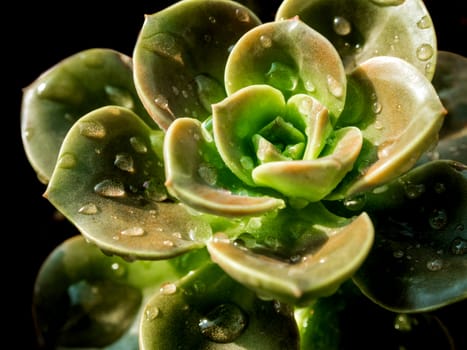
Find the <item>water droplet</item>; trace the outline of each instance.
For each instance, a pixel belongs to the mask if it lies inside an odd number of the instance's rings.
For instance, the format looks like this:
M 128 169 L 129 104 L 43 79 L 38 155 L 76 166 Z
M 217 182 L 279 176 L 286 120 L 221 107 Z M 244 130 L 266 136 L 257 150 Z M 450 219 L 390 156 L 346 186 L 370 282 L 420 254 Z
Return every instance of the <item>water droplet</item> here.
M 88 121 L 83 121 L 79 122 L 79 128 L 80 134 L 89 138 L 93 138 L 98 139 L 104 138 L 106 134 L 106 131 L 103 125 L 97 121 L 90 120 Z
M 344 89 L 341 83 L 337 80 L 331 75 L 328 75 L 327 78 L 327 82 L 328 88 L 331 94 L 338 98 L 343 96 Z
M 359 194 L 345 199 L 343 203 L 346 208 L 353 211 L 358 211 L 362 209 L 366 202 L 366 195 L 364 194 Z
M 433 210 L 429 218 L 429 223 L 432 228 L 436 230 L 439 230 L 444 228 L 447 224 L 448 220 L 446 211 L 442 209 L 437 209 Z
M 441 183 L 437 183 L 434 185 L 434 189 L 437 194 L 441 194 L 445 192 L 446 191 L 446 187 L 445 184 Z
M 157 318 L 160 312 L 159 308 L 155 306 L 148 306 L 145 311 L 145 319 L 151 321 Z
M 247 326 L 248 320 L 247 316 L 237 305 L 231 304 L 221 304 L 216 307 L 204 317 L 200 319 L 199 324 L 198 324 L 202 334 L 208 338 L 208 339 L 217 343 L 230 343 L 234 341 L 243 333 Z
M 162 294 L 169 295 L 176 293 L 177 289 L 177 287 L 174 283 L 168 282 L 165 283 L 161 285 L 160 291 Z
M 430 28 L 432 24 L 430 19 L 429 16 L 425 15 L 417 22 L 417 27 L 421 29 L 426 29 Z
M 120 182 L 113 180 L 106 179 L 95 185 L 94 190 L 97 194 L 98 194 L 105 197 L 121 197 L 125 195 L 125 190 L 123 184 Z
M 182 54 L 182 47 L 177 40 L 172 34 L 168 33 L 158 33 L 152 36 L 151 36 L 150 40 L 145 40 L 144 42 L 147 48 L 151 51 L 164 57 L 172 59 L 182 64 L 184 64 Z
M 259 39 L 260 43 L 263 48 L 270 48 L 272 45 L 272 40 L 268 35 L 262 34 Z
M 175 244 L 174 243 L 172 240 L 164 240 L 163 243 L 164 246 L 169 247 L 174 247 Z
M 118 277 L 123 277 L 125 274 L 126 270 L 124 266 L 116 262 L 115 262 L 111 264 L 111 269 L 114 274 Z
M 113 86 L 108 85 L 106 86 L 105 87 L 105 92 L 112 104 L 118 105 L 124 107 L 131 109 L 134 108 L 134 102 L 132 97 L 129 91 L 128 90 Z
M 146 145 L 142 139 L 136 136 L 132 137 L 129 139 L 131 145 L 136 152 L 139 153 L 143 154 L 147 152 L 147 150 L 148 150 Z
M 463 255 L 467 253 L 467 240 L 460 237 L 456 237 L 451 243 L 450 248 L 451 253 L 457 255 Z
M 122 230 L 120 233 L 125 236 L 132 236 L 136 237 L 143 236 L 145 233 L 144 229 L 142 227 L 136 226 L 134 227 L 132 227 Z
M 117 167 L 121 170 L 126 172 L 133 173 L 135 172 L 134 163 L 133 159 L 130 154 L 122 153 L 121 154 L 117 154 L 115 159 L 114 164 Z
M 253 169 L 254 165 L 254 163 L 251 157 L 247 156 L 242 156 L 240 159 L 240 163 L 243 168 L 247 170 L 249 170 Z
M 398 249 L 399 250 L 395 250 L 393 253 L 393 256 L 396 258 L 402 258 L 404 256 L 404 252 L 402 250 Z
M 260 229 L 262 225 L 262 221 L 261 217 L 254 217 L 249 219 L 247 225 L 246 224 L 246 229 L 249 233 L 250 232 Z
M 305 89 L 309 92 L 313 92 L 317 89 L 316 88 L 312 81 L 308 80 L 307 79 L 304 83 L 304 85 Z
M 412 330 L 412 321 L 410 316 L 406 314 L 399 314 L 395 317 L 394 324 L 394 328 L 397 330 L 401 331 L 408 332 Z
M 336 16 L 333 20 L 333 28 L 336 34 L 343 36 L 348 35 L 351 31 L 351 23 L 345 18 L 340 16 Z
M 380 102 L 376 101 L 372 104 L 372 110 L 375 114 L 379 114 L 382 110 L 382 104 Z
M 70 153 L 63 153 L 58 160 L 57 165 L 58 166 L 61 168 L 66 169 L 70 169 L 75 167 L 76 165 L 76 159 L 74 155 Z
M 168 100 L 164 95 L 158 95 L 154 100 L 155 104 L 162 109 L 167 110 L 169 109 L 169 105 Z
M 437 271 L 441 270 L 443 266 L 443 262 L 442 259 L 438 258 L 434 258 L 436 259 L 429 260 L 426 264 L 427 269 L 431 271 Z
M 406 195 L 409 199 L 413 199 L 417 198 L 422 194 L 425 192 L 425 185 L 423 184 L 417 184 L 409 183 L 405 183 L 404 186 L 405 193 Z
M 198 173 L 200 176 L 207 184 L 212 186 L 216 184 L 217 180 L 217 170 L 213 167 L 209 165 L 200 165 L 199 170 L 198 168 Z
M 417 49 L 416 54 L 419 60 L 425 61 L 429 59 L 433 56 L 434 51 L 432 46 L 429 44 L 421 44 Z
M 241 22 L 248 22 L 250 21 L 250 17 L 248 11 L 245 9 L 241 8 L 237 8 L 235 11 L 235 15 L 237 19 Z
M 88 215 L 93 215 L 97 213 L 98 213 L 98 207 L 93 203 L 88 203 L 84 205 L 77 211 L 81 214 Z
M 216 22 L 216 18 L 213 16 L 209 16 L 208 18 L 210 23 L 215 24 Z
M 397 6 L 402 4 L 406 1 L 404 0 L 371 0 L 371 2 L 379 6 Z

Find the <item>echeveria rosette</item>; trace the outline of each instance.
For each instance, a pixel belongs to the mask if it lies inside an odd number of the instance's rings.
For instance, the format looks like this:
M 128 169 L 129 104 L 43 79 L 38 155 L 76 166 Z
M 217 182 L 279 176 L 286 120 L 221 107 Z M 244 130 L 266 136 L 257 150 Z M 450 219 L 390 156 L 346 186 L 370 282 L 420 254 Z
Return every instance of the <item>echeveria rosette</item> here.
M 245 248 L 228 241 L 238 238 L 226 232 L 227 239 L 215 239 L 207 243 L 212 256 L 228 273 L 262 294 L 299 304 L 330 293 L 343 281 L 351 276 L 366 257 L 373 241 L 373 225 L 364 212 L 351 220 L 336 217 L 323 225 L 312 213 L 326 210 L 316 205 L 322 200 L 337 200 L 376 188 L 408 171 L 435 140 L 446 112 L 429 80 L 413 66 L 402 59 L 387 56 L 368 59 L 347 75 L 339 54 L 327 39 L 297 18 L 260 24 L 244 34 L 235 45 L 227 59 L 225 71 L 226 98 L 212 105 L 212 117 L 203 122 L 189 118 L 178 118 L 169 126 L 164 143 L 164 156 L 168 190 L 183 203 L 202 212 L 222 216 L 256 216 L 260 229 L 245 232 L 253 235 L 257 245 Z M 298 243 L 303 236 L 280 224 L 292 220 L 299 221 L 311 231 L 318 231 L 330 240 L 325 243 L 313 244 Z M 266 244 L 266 238 L 278 227 L 289 235 L 287 239 L 275 237 L 279 243 L 275 246 Z M 276 212 L 264 220 L 275 224 L 264 224 L 263 219 L 268 212 Z M 306 215 L 315 218 L 315 222 L 303 219 Z

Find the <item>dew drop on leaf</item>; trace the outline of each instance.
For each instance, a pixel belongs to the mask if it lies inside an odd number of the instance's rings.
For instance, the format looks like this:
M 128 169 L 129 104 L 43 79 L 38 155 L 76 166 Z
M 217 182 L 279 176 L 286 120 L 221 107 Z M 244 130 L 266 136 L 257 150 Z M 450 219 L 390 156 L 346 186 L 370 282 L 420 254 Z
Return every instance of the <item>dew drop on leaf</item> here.
M 443 262 L 442 259 L 438 258 L 434 258 L 436 259 L 429 260 L 426 264 L 427 269 L 431 271 L 437 271 L 441 270 L 443 266 Z
M 235 304 L 226 303 L 219 305 L 205 315 L 207 316 L 201 318 L 198 325 L 202 334 L 210 340 L 217 343 L 230 343 L 236 340 L 241 335 L 242 335 L 247 326 L 248 320 L 247 315 Z
M 117 154 L 115 158 L 114 165 L 121 170 L 126 172 L 133 173 L 135 172 L 134 163 L 133 159 L 130 154 L 123 153 L 119 153 L 121 154 Z
M 429 59 L 433 56 L 434 51 L 432 46 L 429 44 L 421 44 L 417 49 L 416 54 L 419 60 L 425 61 Z
M 88 215 L 93 215 L 97 213 L 98 213 L 98 207 L 93 203 L 88 203 L 84 205 L 77 211 L 81 214 Z
M 333 28 L 336 34 L 343 36 L 348 35 L 351 31 L 351 23 L 345 18 L 340 16 L 336 16 L 333 20 Z
M 139 153 L 143 154 L 147 152 L 147 147 L 142 139 L 136 136 L 134 136 L 129 139 L 131 145 L 136 152 Z
M 96 121 L 81 121 L 79 124 L 79 131 L 81 135 L 90 138 L 101 139 L 105 137 L 106 133 L 104 126 L 100 123 Z
M 247 11 L 246 10 L 241 8 L 237 8 L 235 11 L 235 15 L 237 19 L 241 22 L 248 22 L 250 21 L 250 17 Z
M 263 48 L 270 48 L 272 45 L 272 40 L 268 35 L 262 34 L 259 39 L 260 43 Z
M 57 165 L 59 167 L 65 169 L 71 169 L 76 166 L 76 159 L 74 155 L 70 153 L 63 153 L 58 160 Z
M 146 308 L 145 313 L 145 318 L 150 321 L 151 321 L 157 318 L 160 312 L 159 308 L 158 308 L 155 306 L 150 306 Z
M 138 226 L 134 226 L 136 227 L 132 227 L 122 230 L 120 233 L 125 236 L 136 236 L 134 237 L 142 236 L 146 233 L 145 232 L 143 228 Z
M 436 230 L 439 230 L 444 228 L 447 224 L 448 220 L 446 211 L 442 209 L 434 209 L 429 217 L 429 223 L 432 228 Z
M 421 29 L 427 29 L 431 27 L 431 21 L 429 17 L 425 15 L 417 22 L 417 27 Z
M 456 237 L 451 243 L 450 248 L 451 253 L 455 255 L 463 255 L 467 253 L 467 240 L 460 237 Z
M 102 196 L 107 197 L 121 197 L 125 195 L 125 191 L 124 187 L 122 183 L 117 181 L 106 179 L 95 185 L 94 190 L 96 193 Z
M 174 283 L 168 282 L 166 283 L 165 283 L 160 287 L 160 291 L 162 294 L 169 295 L 176 293 L 177 289 L 177 287 Z

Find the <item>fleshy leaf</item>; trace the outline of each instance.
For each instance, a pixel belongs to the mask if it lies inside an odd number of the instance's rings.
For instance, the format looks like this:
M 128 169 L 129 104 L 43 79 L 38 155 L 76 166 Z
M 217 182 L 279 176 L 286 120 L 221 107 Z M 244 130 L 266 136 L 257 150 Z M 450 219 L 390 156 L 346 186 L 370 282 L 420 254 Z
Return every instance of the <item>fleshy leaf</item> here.
M 422 0 L 405 0 L 387 1 L 365 0 L 284 0 L 276 13 L 276 20 L 287 19 L 296 16 L 330 40 L 341 56 L 348 73 L 366 60 L 378 56 L 392 56 L 401 58 L 412 64 L 424 75 L 430 80 L 435 72 L 437 47 L 436 35 L 431 18 Z
M 252 139 L 254 135 L 266 125 L 277 117 L 286 115 L 286 104 L 283 96 L 279 90 L 267 85 L 253 85 L 242 89 L 231 95 L 222 101 L 213 105 L 213 126 L 214 140 L 220 154 L 225 163 L 235 175 L 248 185 L 255 186 L 255 183 L 251 177 L 251 172 L 255 164 L 255 157 L 252 153 Z
M 323 226 L 316 223 L 310 224 L 310 230 L 317 229 L 327 237 L 323 240 L 317 234 L 309 233 L 310 237 L 302 236 L 302 239 L 311 239 L 312 241 L 299 247 L 306 251 L 294 252 L 286 260 L 282 257 L 274 257 L 274 249 L 268 253 L 255 251 L 233 243 L 229 240 L 217 235 L 206 244 L 214 262 L 220 265 L 234 279 L 256 291 L 263 296 L 270 297 L 297 305 L 305 305 L 317 298 L 331 294 L 337 289 L 340 284 L 351 276 L 358 268 L 367 256 L 373 242 L 373 225 L 368 215 L 364 214 L 341 226 Z M 292 221 L 302 219 L 291 214 L 288 223 L 290 227 Z M 317 214 L 310 212 L 310 217 Z M 275 229 L 280 230 L 280 226 Z
M 260 215 L 264 212 L 283 207 L 286 203 L 281 199 L 265 196 L 235 195 L 226 189 L 217 187 L 216 180 L 219 175 L 216 168 L 210 168 L 210 174 L 205 174 L 208 165 L 203 152 L 208 146 L 200 122 L 191 118 L 179 118 L 172 123 L 168 130 L 165 138 L 164 157 L 166 165 L 166 188 L 184 203 L 203 212 L 224 216 Z
M 135 68 L 134 77 L 137 90 L 144 105 L 161 128 L 166 129 L 176 117 L 191 117 L 204 120 L 211 114 L 210 104 L 220 101 L 225 95 L 224 86 L 224 68 L 230 48 L 242 34 L 260 23 L 256 15 L 239 3 L 223 0 L 206 1 L 202 0 L 184 0 L 171 5 L 163 10 L 147 16 L 137 39 L 133 55 Z
M 141 350 L 164 349 L 239 349 L 299 349 L 298 333 L 292 310 L 287 306 L 275 301 L 265 301 L 258 299 L 255 293 L 233 280 L 214 264 L 210 264 L 192 272 L 180 280 L 166 285 L 150 299 L 145 308 L 145 314 L 155 315 L 151 318 L 144 318 L 141 324 Z
M 108 252 L 125 256 L 130 259 L 135 258 L 157 259 L 171 257 L 204 245 L 203 240 L 209 238 L 211 230 L 208 224 L 189 214 L 182 206 L 171 201 L 164 186 L 165 181 L 162 154 L 163 132 L 151 130 L 130 110 L 108 105 L 85 115 L 70 129 L 61 148 L 57 165 L 45 194 L 46 198 L 78 228 L 86 238 Z
M 252 177 L 256 184 L 273 188 L 289 197 L 305 199 L 309 201 L 317 201 L 322 199 L 332 191 L 352 168 L 354 163 L 358 156 L 362 145 L 362 135 L 359 129 L 354 127 L 347 127 L 336 131 L 333 135 L 333 142 L 328 152 L 325 148 L 325 155 L 313 160 L 305 160 L 279 161 L 262 164 L 254 168 L 252 173 Z
M 133 81 L 133 74 L 131 58 L 114 50 L 96 48 L 77 53 L 58 63 L 40 76 L 32 83 L 23 90 L 23 97 L 21 111 L 21 129 L 25 151 L 31 165 L 37 173 L 40 180 L 44 183 L 48 182 L 55 166 L 61 144 L 66 134 L 77 119 L 96 108 L 108 105 L 117 105 L 131 109 L 135 112 L 151 127 L 157 129 L 156 124 L 146 112 L 137 95 Z
M 48 349 L 71 348 L 92 349 L 138 350 L 138 326 L 143 308 L 150 293 L 164 282 L 178 277 L 168 261 L 149 262 L 145 261 L 127 262 L 118 257 L 110 257 L 103 254 L 98 247 L 85 241 L 82 235 L 70 238 L 57 247 L 45 260 L 36 278 L 33 299 L 33 314 L 40 345 Z
M 267 84 L 282 91 L 286 99 L 295 94 L 303 93 L 311 95 L 321 102 L 329 111 L 332 122 L 336 120 L 344 106 L 346 91 L 346 79 L 343 65 L 337 52 L 329 41 L 320 34 L 296 18 L 284 21 L 265 23 L 251 30 L 240 38 L 233 48 L 226 65 L 225 72 L 226 89 L 229 95 L 247 86 L 258 84 Z
M 376 237 L 374 246 L 367 259 L 354 277 L 355 282 L 368 297 L 387 309 L 400 312 L 415 312 L 432 310 L 467 298 L 467 270 L 466 265 L 467 243 L 467 219 L 465 214 L 467 210 L 467 167 L 459 163 L 448 161 L 434 161 L 415 168 L 405 175 L 387 185 L 377 193 L 367 193 L 365 207 L 375 222 Z
M 422 313 L 408 314 L 391 312 L 374 303 L 363 295 L 355 285 L 349 280 L 342 284 L 338 291 L 331 296 L 321 298 L 309 306 L 296 310 L 295 314 L 300 329 L 301 349 L 322 349 L 331 350 L 352 349 L 357 345 L 362 349 L 378 349 L 382 347 L 386 349 L 421 348 L 452 349 L 453 341 L 449 332 L 448 325 L 443 322 L 443 318 L 431 313 Z M 463 312 L 459 310 L 459 316 Z
M 349 82 L 353 87 L 341 119 L 339 123 L 343 125 L 353 125 L 361 128 L 364 138 L 376 149 L 377 159 L 373 160 L 364 156 L 360 158 L 354 172 L 345 182 L 340 192 L 348 196 L 374 188 L 397 177 L 410 170 L 424 153 L 436 144 L 446 111 L 443 106 L 431 83 L 411 65 L 397 57 L 375 57 L 365 62 L 354 71 L 349 78 Z
M 455 160 L 467 164 L 467 63 L 467 58 L 454 53 L 443 51 L 438 51 L 438 57 L 437 68 L 433 80 L 433 84 L 448 112 L 440 132 L 440 140 L 435 149 L 430 149 L 421 161 L 422 162 L 439 159 L 446 159 Z

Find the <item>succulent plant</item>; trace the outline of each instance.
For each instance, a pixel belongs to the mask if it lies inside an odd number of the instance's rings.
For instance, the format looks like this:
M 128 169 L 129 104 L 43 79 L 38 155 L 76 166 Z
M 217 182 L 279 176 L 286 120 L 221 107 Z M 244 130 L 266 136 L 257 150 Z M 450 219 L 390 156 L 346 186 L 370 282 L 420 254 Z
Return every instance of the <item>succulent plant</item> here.
M 77 53 L 55 64 L 24 89 L 21 117 L 23 144 L 30 164 L 46 187 L 44 196 L 81 234 L 65 241 L 48 256 L 37 276 L 33 307 L 40 345 L 48 348 L 163 349 L 342 349 L 345 329 L 339 326 L 355 304 L 391 318 L 401 328 L 426 323 L 436 335 L 440 328 L 426 313 L 467 299 L 466 232 L 467 216 L 466 144 L 467 58 L 457 54 L 438 50 L 435 29 L 422 0 L 283 0 L 271 21 L 263 22 L 253 10 L 258 4 L 225 0 L 182 0 L 145 17 L 131 57 L 112 49 L 93 48 Z

